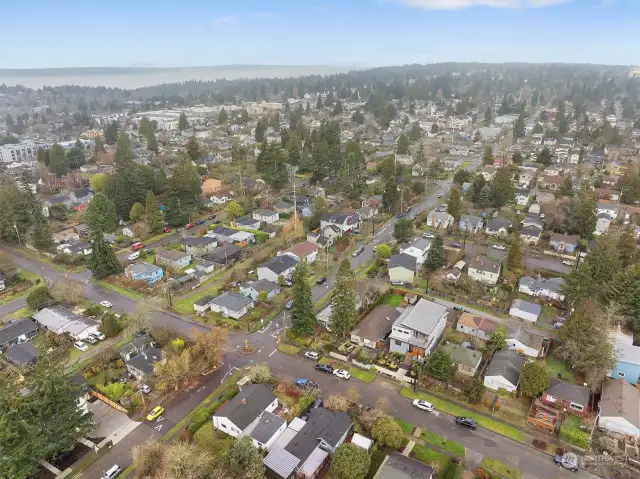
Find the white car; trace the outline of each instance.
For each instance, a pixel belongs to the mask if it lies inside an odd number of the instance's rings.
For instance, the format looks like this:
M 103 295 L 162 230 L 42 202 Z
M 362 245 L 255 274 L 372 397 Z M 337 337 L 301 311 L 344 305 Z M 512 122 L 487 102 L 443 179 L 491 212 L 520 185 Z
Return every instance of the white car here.
M 318 361 L 317 360 L 319 359 L 319 356 L 317 352 L 312 351 L 308 351 L 304 353 L 305 358 L 306 358 Z
M 432 412 L 434 408 L 432 404 L 424 400 L 419 400 L 417 399 L 413 401 L 413 406 L 420 409 L 430 412 Z
M 144 384 L 140 384 L 138 387 L 138 388 L 141 392 L 145 394 L 149 394 L 151 391 L 151 389 L 148 385 Z
M 432 233 L 426 232 L 422 234 L 423 238 L 432 239 L 436 238 L 434 237 L 436 236 Z
M 74 347 L 79 350 L 82 351 L 86 351 L 88 350 L 88 346 L 83 342 L 81 341 L 78 341 L 74 342 Z
M 111 308 L 113 306 L 111 302 L 106 300 L 99 302 L 100 305 L 106 308 Z
M 99 332 L 95 332 L 91 334 L 96 338 L 101 341 L 106 339 L 106 336 L 102 333 L 98 331 Z
M 569 266 L 574 266 L 574 263 L 572 261 L 568 260 L 563 260 L 562 263 Z
M 103 479 L 113 479 L 120 475 L 122 471 L 121 467 L 117 465 L 114 465 L 104 473 Z
M 507 249 L 506 248 L 504 245 L 495 244 L 491 246 L 494 249 L 503 251 Z
M 350 374 L 349 372 L 343 369 L 337 369 L 335 370 L 334 370 L 333 374 L 342 379 L 349 379 L 351 375 Z

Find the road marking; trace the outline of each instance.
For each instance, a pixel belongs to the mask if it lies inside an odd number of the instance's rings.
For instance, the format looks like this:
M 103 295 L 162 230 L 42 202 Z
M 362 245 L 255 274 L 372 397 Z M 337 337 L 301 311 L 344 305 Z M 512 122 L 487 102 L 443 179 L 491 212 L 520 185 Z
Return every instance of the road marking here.
M 161 425 L 159 425 L 155 427 L 154 426 L 154 430 L 155 430 L 159 432 L 161 431 L 163 426 Z
M 222 384 L 224 381 L 227 375 L 231 374 L 233 370 L 237 370 L 239 368 L 233 367 L 232 368 L 230 364 L 230 366 L 229 371 L 223 376 L 220 382 Z
M 277 339 L 278 336 L 280 332 L 284 330 L 284 326 L 283 328 L 280 328 L 274 331 L 271 335 L 272 338 Z
M 269 354 L 269 358 L 270 357 L 277 352 L 277 349 L 276 349 L 271 353 Z
M 156 422 L 160 422 L 164 420 L 165 418 L 163 416 L 159 416 L 156 420 Z

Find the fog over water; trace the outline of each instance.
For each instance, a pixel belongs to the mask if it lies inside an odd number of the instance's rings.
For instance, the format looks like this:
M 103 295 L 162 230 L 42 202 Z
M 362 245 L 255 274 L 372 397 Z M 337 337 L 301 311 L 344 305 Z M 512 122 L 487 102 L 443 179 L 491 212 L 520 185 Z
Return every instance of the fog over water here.
M 77 85 L 82 86 L 102 86 L 131 89 L 168 83 L 183 82 L 192 80 L 209 81 L 223 78 L 230 79 L 245 78 L 301 76 L 313 74 L 330 74 L 344 72 L 354 69 L 346 66 L 326 66 L 302 65 L 298 66 L 276 65 L 271 66 L 253 65 L 231 65 L 227 66 L 174 68 L 67 68 L 22 70 L 0 69 L 0 84 L 19 85 L 36 89 L 46 86 Z

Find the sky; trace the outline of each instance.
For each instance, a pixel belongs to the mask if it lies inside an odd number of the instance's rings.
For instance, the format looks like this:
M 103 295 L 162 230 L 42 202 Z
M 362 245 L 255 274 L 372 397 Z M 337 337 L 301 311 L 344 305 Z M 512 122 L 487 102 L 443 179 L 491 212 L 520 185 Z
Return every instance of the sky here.
M 0 34 L 0 68 L 127 67 L 174 67 L 232 65 L 328 65 L 356 67 L 445 62 L 565 62 L 640 65 L 640 1 L 636 0 L 154 0 L 110 0 L 106 1 L 48 0 L 3 1 Z

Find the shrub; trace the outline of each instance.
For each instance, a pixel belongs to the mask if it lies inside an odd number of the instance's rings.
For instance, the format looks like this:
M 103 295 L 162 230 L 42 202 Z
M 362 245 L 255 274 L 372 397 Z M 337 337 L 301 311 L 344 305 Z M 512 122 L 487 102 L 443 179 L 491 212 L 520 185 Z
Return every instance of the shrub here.
M 308 393 L 299 398 L 297 405 L 297 411 L 299 415 L 305 414 L 315 402 L 316 398 L 314 395 Z
M 115 383 L 112 383 L 105 386 L 98 386 L 98 389 L 101 391 L 113 401 L 118 402 L 124 397 L 127 388 L 126 385 L 119 382 Z
M 547 445 L 546 442 L 542 441 L 538 439 L 534 439 L 533 441 L 533 445 L 536 449 L 545 450 L 546 450 Z
M 475 470 L 475 478 L 478 479 L 490 479 L 490 477 L 488 473 L 483 469 L 479 467 Z
M 51 305 L 54 301 L 47 287 L 42 285 L 30 293 L 27 297 L 27 304 L 31 310 L 37 311 L 47 306 Z
M 400 447 L 403 441 L 404 435 L 402 430 L 396 421 L 390 417 L 381 417 L 376 420 L 371 430 L 371 437 L 380 443 L 396 449 Z
M 83 313 L 86 316 L 92 317 L 96 317 L 100 314 L 102 313 L 102 309 L 100 305 L 94 304 L 92 304 L 92 305 L 86 308 Z

